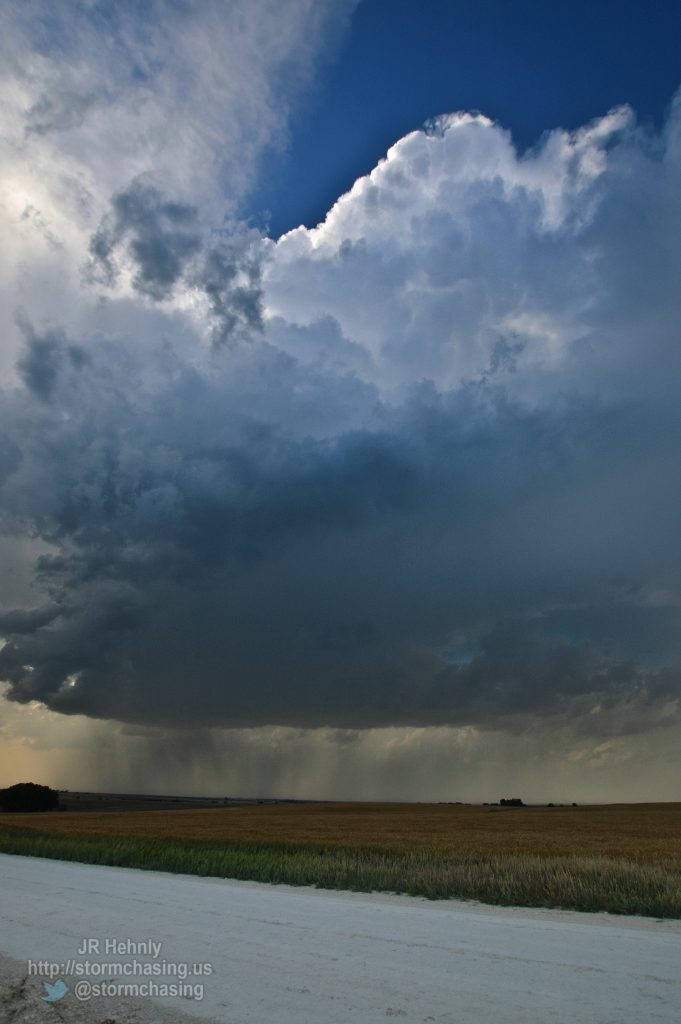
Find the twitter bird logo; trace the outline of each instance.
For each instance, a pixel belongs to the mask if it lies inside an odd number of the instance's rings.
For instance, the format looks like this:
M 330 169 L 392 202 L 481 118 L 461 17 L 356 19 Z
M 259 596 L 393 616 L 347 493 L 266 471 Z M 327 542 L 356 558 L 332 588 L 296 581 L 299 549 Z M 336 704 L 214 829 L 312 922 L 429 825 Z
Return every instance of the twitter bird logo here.
M 43 980 L 43 985 L 46 993 L 47 994 L 41 997 L 42 1000 L 50 1003 L 58 1001 L 62 999 L 68 991 L 68 986 L 60 979 L 53 984 Z

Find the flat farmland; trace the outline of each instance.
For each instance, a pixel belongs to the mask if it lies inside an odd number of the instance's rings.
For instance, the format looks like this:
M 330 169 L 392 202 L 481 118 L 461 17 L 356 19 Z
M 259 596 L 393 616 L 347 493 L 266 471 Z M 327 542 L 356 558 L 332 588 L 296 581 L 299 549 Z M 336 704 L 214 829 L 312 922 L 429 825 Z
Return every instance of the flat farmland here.
M 557 808 L 543 807 L 511 808 L 492 806 L 372 803 L 315 803 L 309 804 L 272 804 L 187 810 L 72 812 L 33 815 L 0 814 L 0 827 L 30 828 L 60 836 L 192 840 L 226 843 L 283 844 L 404 851 L 435 850 L 447 853 L 525 854 L 544 856 L 596 856 L 647 864 L 672 864 L 681 869 L 681 803 L 614 805 Z
M 398 892 L 437 898 L 461 897 L 508 905 L 543 906 L 681 918 L 681 803 L 658 804 L 515 808 L 442 804 L 271 803 L 177 810 L 95 811 L 0 815 L 0 851 L 121 866 L 329 888 Z

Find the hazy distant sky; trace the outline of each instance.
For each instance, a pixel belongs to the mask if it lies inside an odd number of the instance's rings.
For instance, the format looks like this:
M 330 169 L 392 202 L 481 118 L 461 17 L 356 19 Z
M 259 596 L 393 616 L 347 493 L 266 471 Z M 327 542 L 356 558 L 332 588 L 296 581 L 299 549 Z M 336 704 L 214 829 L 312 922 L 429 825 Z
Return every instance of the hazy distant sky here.
M 671 3 L 410 2 L 291 0 L 23 2 L 0 9 L 2 108 L 0 223 L 0 567 L 1 784 L 24 778 L 72 787 L 421 799 L 492 799 L 511 789 L 529 799 L 672 799 L 677 793 L 681 728 L 681 337 L 681 60 L 681 7 Z

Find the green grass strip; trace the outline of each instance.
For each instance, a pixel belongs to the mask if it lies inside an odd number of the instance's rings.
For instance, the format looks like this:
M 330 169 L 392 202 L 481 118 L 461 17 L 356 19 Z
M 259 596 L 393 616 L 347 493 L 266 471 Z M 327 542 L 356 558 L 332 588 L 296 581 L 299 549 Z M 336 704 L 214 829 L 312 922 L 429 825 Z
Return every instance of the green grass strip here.
M 98 837 L 82 838 L 9 828 L 0 830 L 0 852 L 82 862 L 206 876 L 365 892 L 375 891 L 406 894 L 434 899 L 462 898 L 500 905 L 543 907 L 672 918 L 681 918 L 681 871 L 671 868 L 576 856 L 539 857 L 531 855 L 385 851 L 361 848 L 340 848 L 305 845 L 239 843 L 226 844 L 213 841 Z

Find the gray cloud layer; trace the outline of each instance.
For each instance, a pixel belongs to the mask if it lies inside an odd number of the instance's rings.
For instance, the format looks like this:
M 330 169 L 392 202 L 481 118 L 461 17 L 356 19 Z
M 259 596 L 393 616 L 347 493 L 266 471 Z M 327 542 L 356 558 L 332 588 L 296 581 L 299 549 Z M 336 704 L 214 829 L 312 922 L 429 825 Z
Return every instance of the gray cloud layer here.
M 122 267 L 132 268 L 131 287 L 139 295 L 157 300 L 169 299 L 181 281 L 205 295 L 208 302 L 207 318 L 211 324 L 212 341 L 217 344 L 249 340 L 252 333 L 263 330 L 260 260 L 261 239 L 256 231 L 245 229 L 204 234 L 201 230 L 197 209 L 191 205 L 167 200 L 157 187 L 136 180 L 112 198 L 110 214 L 104 217 L 89 243 L 89 261 L 85 268 L 85 276 L 88 281 L 114 287 L 120 278 Z
M 681 118 L 676 106 L 661 137 L 650 137 L 622 110 L 573 135 L 556 131 L 522 159 L 503 130 L 481 118 L 453 116 L 409 136 L 312 231 L 298 229 L 275 243 L 243 229 L 210 231 L 198 201 L 137 175 L 115 185 L 79 265 L 90 264 L 70 326 L 24 314 L 17 380 L 0 393 L 0 526 L 4 536 L 34 547 L 35 602 L 14 601 L 8 585 L 0 618 L 0 673 L 16 702 L 40 701 L 58 711 L 146 724 L 363 728 L 469 724 L 520 731 L 546 721 L 596 735 L 634 732 L 678 720 L 681 691 L 681 563 L 678 541 L 680 412 L 677 277 L 681 263 Z M 35 134 L 69 128 L 62 108 L 33 109 Z

